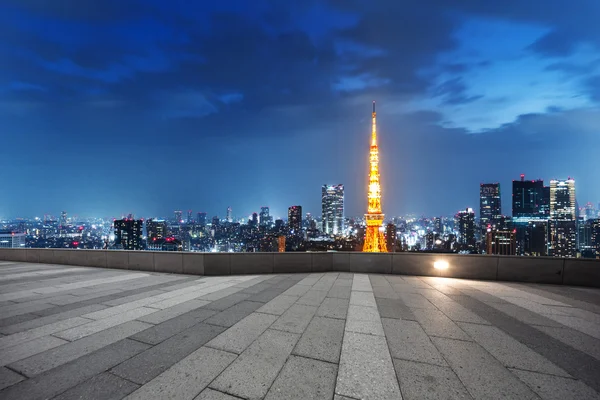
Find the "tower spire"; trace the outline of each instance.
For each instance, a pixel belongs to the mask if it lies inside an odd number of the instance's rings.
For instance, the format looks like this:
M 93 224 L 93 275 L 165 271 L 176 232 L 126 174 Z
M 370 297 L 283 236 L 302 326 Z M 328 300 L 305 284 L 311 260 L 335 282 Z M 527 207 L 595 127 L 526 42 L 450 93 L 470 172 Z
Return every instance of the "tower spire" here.
M 372 124 L 372 132 L 370 150 L 370 162 L 368 196 L 368 209 L 365 217 L 367 228 L 363 251 L 368 252 L 387 252 L 386 242 L 383 233 L 378 229 L 382 226 L 384 215 L 381 210 L 381 193 L 377 139 L 376 120 L 375 101 L 373 101 Z

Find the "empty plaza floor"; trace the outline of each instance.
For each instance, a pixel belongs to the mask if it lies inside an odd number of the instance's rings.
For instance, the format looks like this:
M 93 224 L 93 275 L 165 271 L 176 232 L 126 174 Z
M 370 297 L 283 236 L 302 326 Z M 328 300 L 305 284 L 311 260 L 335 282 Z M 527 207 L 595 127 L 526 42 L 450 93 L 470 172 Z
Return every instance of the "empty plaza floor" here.
M 600 399 L 600 290 L 591 288 L 409 276 L 341 273 L 284 274 L 207 277 L 0 261 L 0 399 L 225 399 Z

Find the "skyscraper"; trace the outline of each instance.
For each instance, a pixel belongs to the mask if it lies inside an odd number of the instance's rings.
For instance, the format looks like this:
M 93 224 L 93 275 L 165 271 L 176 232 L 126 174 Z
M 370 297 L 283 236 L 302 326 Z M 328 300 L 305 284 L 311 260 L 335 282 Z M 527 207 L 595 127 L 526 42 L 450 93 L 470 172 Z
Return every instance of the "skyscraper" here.
M 207 213 L 205 212 L 201 212 L 197 213 L 197 222 L 201 227 L 205 227 L 207 222 Z
M 482 183 L 480 186 L 480 222 L 482 230 L 485 232 L 488 226 L 496 225 L 502 216 L 501 209 L 500 183 Z
M 396 225 L 390 222 L 386 226 L 386 240 L 387 250 L 390 252 L 395 252 L 396 250 L 397 238 L 397 229 Z
M 595 257 L 600 259 L 600 218 L 592 219 L 587 221 L 591 228 L 591 244 L 595 252 Z
M 181 223 L 182 221 L 182 211 L 174 211 L 175 221 L 177 223 Z
M 167 238 L 167 225 L 166 221 L 162 220 L 148 219 L 146 222 L 147 239 L 148 243 L 155 241 L 159 239 Z
M 193 222 L 193 214 L 192 210 L 188 210 L 187 213 L 187 222 L 188 224 L 192 224 Z
M 288 208 L 288 221 L 289 233 L 291 236 L 295 236 L 299 237 L 302 236 L 302 206 L 292 206 Z
M 115 220 L 114 225 L 115 245 L 121 247 L 125 250 L 142 250 L 142 240 L 143 220 L 127 219 L 123 219 L 121 220 Z
M 270 210 L 268 206 L 262 206 L 259 215 L 259 223 L 260 227 L 271 227 L 272 223 L 272 218 L 270 215 Z
M 570 178 L 566 180 L 551 180 L 550 185 L 550 227 L 549 254 L 558 257 L 575 257 L 577 248 L 577 215 L 575 191 L 575 181 Z
M 339 235 L 343 233 L 344 211 L 344 187 L 341 183 L 337 185 L 322 185 L 322 226 L 323 232 L 329 235 Z
M 226 221 L 230 223 L 233 222 L 232 209 L 229 205 L 227 208 L 226 217 Z
M 375 103 L 373 100 L 372 123 L 372 128 L 369 164 L 370 164 L 369 175 L 368 198 L 368 209 L 365 218 L 367 227 L 363 249 L 364 252 L 387 252 L 387 248 L 385 238 L 383 233 L 380 229 L 382 225 L 384 217 L 381 205 L 381 193 L 378 148 L 377 141 L 376 118 Z
M 475 214 L 472 208 L 468 208 L 460 211 L 455 215 L 455 225 L 457 229 L 458 233 L 458 243 L 459 243 L 468 248 L 474 248 L 475 244 Z
M 496 229 L 491 227 L 487 230 L 486 237 L 486 254 L 503 255 L 516 255 L 516 230 Z
M 512 213 L 513 217 L 528 217 L 539 216 L 540 212 L 540 208 L 543 204 L 544 191 L 543 180 L 539 180 L 525 181 L 525 174 L 521 174 L 521 178 L 519 181 L 513 180 L 512 205 Z

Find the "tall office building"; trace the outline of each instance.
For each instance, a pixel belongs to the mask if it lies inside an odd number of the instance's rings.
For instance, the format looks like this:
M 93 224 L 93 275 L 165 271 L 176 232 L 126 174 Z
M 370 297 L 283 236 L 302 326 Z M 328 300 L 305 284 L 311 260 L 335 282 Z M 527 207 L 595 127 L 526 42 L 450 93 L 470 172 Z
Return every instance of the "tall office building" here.
M 550 225 L 549 254 L 558 257 L 575 257 L 577 249 L 577 215 L 575 191 L 575 181 L 570 178 L 566 180 L 551 180 L 550 185 Z
M 163 239 L 167 237 L 167 225 L 166 221 L 162 220 L 152 219 L 148 219 L 146 222 L 147 239 L 148 243 L 150 243 L 159 239 Z
M 25 233 L 10 231 L 0 231 L 0 248 L 24 248 L 26 245 L 26 235 Z
M 516 230 L 512 230 L 489 228 L 486 234 L 486 253 L 496 255 L 516 255 Z
M 323 232 L 329 235 L 340 235 L 343 233 L 344 211 L 344 187 L 341 183 L 337 185 L 322 185 L 322 226 Z
M 442 218 L 440 217 L 435 217 L 434 220 L 433 224 L 434 226 L 434 232 L 441 235 L 444 231 Z
M 188 224 L 192 224 L 193 222 L 193 214 L 192 210 L 188 210 L 187 213 L 187 222 Z
M 262 206 L 259 215 L 259 226 L 268 228 L 272 226 L 272 216 L 270 216 L 270 210 L 268 206 Z
M 600 218 L 595 219 L 591 219 L 586 222 L 590 225 L 591 233 L 591 245 L 595 252 L 595 257 L 600 259 Z
M 525 175 L 522 174 L 519 181 L 513 180 L 512 203 L 512 213 L 513 217 L 525 217 L 540 216 L 540 209 L 543 204 L 544 194 L 544 189 L 543 180 L 525 180 Z
M 230 223 L 233 222 L 233 218 L 231 205 L 227 207 L 226 216 L 226 221 Z
M 500 183 L 482 183 L 480 186 L 480 221 L 481 227 L 484 231 L 487 230 L 488 226 L 495 226 L 502 217 L 501 208 L 501 200 Z
M 386 226 L 386 243 L 388 252 L 394 252 L 396 251 L 397 241 L 397 229 L 396 225 L 390 222 Z
M 174 211 L 175 221 L 176 223 L 180 223 L 182 220 L 182 211 Z
M 455 215 L 455 225 L 458 232 L 458 242 L 461 244 L 470 248 L 474 248 L 475 244 L 475 214 L 472 208 L 468 208 L 460 211 Z
M 115 220 L 114 225 L 115 245 L 122 247 L 125 250 L 142 250 L 142 242 L 143 220 L 127 219 L 123 219 L 121 220 Z
M 289 234 L 292 236 L 298 236 L 296 237 L 302 236 L 302 206 L 292 206 L 288 208 L 288 220 Z
M 198 212 L 197 215 L 197 224 L 201 226 L 201 227 L 205 227 L 207 222 L 207 213 L 205 212 Z

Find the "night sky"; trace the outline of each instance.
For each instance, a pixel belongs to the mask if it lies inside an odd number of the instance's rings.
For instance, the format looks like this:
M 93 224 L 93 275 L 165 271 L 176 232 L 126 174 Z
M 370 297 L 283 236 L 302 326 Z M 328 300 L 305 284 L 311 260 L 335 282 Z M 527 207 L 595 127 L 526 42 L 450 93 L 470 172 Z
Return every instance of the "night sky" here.
M 448 215 L 469 206 L 477 209 L 480 182 L 501 182 L 505 215 L 510 215 L 511 181 L 524 172 L 529 179 L 575 178 L 579 204 L 600 202 L 600 1 L 594 0 L 410 0 L 239 0 L 235 1 L 143 0 L 0 0 L 0 217 L 25 217 L 66 212 L 83 216 L 171 216 L 174 209 L 201 211 L 224 217 L 227 205 L 241 218 L 267 204 L 276 217 L 286 215 L 288 205 L 301 204 L 304 210 L 320 216 L 321 186 L 326 183 L 346 185 L 346 216 L 365 213 L 371 101 L 377 102 L 384 212 L 389 216 L 404 214 Z

